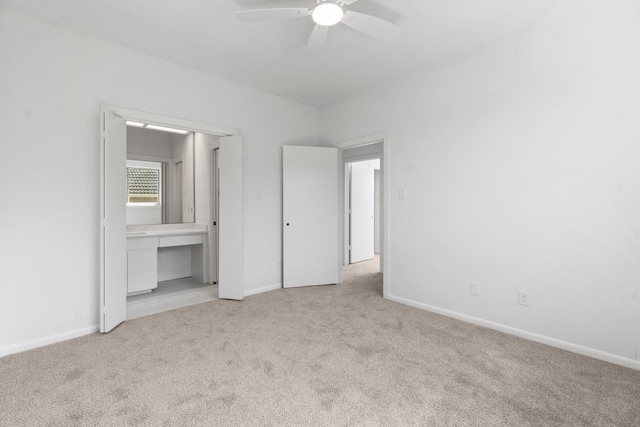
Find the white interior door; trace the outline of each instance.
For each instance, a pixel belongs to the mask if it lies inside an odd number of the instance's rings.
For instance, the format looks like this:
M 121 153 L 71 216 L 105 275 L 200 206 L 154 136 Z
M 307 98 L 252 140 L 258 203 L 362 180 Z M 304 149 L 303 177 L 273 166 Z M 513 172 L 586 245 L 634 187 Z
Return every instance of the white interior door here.
M 360 162 L 351 164 L 350 195 L 350 205 L 351 209 L 350 224 L 350 263 L 355 263 L 374 258 L 374 243 L 375 229 L 374 225 L 375 199 L 375 170 L 373 166 L 370 162 Z
M 210 150 L 209 161 L 209 166 L 210 196 L 209 200 L 210 218 L 209 249 L 211 270 L 210 281 L 216 284 L 219 282 L 218 275 L 218 264 L 219 242 L 218 229 L 219 231 L 219 171 L 218 154 L 219 148 Z
M 381 205 L 382 201 L 381 194 L 381 170 L 375 170 L 374 173 L 374 241 L 374 253 L 380 254 L 381 250 Z
M 339 260 L 338 199 L 338 152 L 337 148 L 319 147 L 283 146 L 283 284 L 284 288 L 293 287 L 341 283 L 341 264 Z
M 244 295 L 243 286 L 243 186 L 242 182 L 243 170 L 243 144 L 242 137 L 236 136 L 220 137 L 220 147 L 218 151 L 219 171 L 219 220 L 218 229 L 219 247 L 224 249 L 218 254 L 219 297 L 225 299 L 242 300 Z
M 126 174 L 124 168 L 126 164 L 126 124 L 123 119 L 108 111 L 104 111 L 102 119 L 101 158 L 101 218 L 100 251 L 102 257 L 100 276 L 100 332 L 108 332 L 126 319 L 127 267 L 126 232 Z

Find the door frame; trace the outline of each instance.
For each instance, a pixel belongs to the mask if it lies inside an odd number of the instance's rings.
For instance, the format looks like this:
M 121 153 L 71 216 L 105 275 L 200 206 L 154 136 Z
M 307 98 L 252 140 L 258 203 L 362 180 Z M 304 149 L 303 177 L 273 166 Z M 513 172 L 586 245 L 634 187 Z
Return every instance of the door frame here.
M 100 110 L 101 132 L 100 139 L 101 147 L 103 147 L 105 137 L 104 126 L 105 114 L 111 113 L 126 121 L 137 121 L 145 123 L 191 130 L 189 131 L 208 134 L 220 137 L 229 136 L 240 136 L 241 132 L 237 129 L 219 126 L 212 124 L 147 112 L 106 104 L 100 104 Z M 100 332 L 108 332 L 105 327 L 105 291 L 106 285 L 104 273 L 107 267 L 107 263 L 103 249 L 105 237 L 109 224 L 101 219 L 100 245 L 100 255 L 99 294 Z M 106 179 L 103 154 L 101 154 L 100 177 L 101 182 L 100 209 L 100 218 L 105 208 L 105 197 L 104 193 L 105 187 L 104 183 Z M 123 206 L 123 210 L 127 208 Z
M 382 230 L 381 237 L 381 271 L 383 271 L 383 297 L 387 299 L 390 293 L 391 282 L 390 259 L 390 175 L 390 155 L 389 132 L 382 132 L 342 141 L 332 145 L 340 149 L 340 155 L 342 158 L 342 150 L 378 143 L 382 142 L 383 148 L 383 153 L 381 161 L 382 202 L 381 211 Z M 339 207 L 340 211 L 340 215 L 344 217 L 345 207 L 345 202 L 344 185 L 346 177 L 345 168 L 340 166 L 339 171 L 340 175 L 338 178 L 342 185 L 342 195 Z M 345 259 L 344 244 L 340 242 L 340 249 L 342 254 L 341 259 Z M 345 242 L 345 230 L 343 225 L 341 242 Z

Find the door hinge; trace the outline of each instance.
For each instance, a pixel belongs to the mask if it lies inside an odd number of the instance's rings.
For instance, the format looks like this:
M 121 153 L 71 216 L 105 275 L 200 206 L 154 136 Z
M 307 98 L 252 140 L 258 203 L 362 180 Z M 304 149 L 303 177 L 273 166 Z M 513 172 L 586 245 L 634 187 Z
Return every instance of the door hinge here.
M 215 221 L 213 221 L 213 226 L 216 226 L 217 224 L 217 222 Z
M 106 314 L 107 313 L 107 309 L 106 306 L 102 306 L 101 310 L 102 314 Z
M 100 223 L 101 225 L 101 227 L 106 227 L 107 223 L 107 220 L 104 218 L 102 218 Z

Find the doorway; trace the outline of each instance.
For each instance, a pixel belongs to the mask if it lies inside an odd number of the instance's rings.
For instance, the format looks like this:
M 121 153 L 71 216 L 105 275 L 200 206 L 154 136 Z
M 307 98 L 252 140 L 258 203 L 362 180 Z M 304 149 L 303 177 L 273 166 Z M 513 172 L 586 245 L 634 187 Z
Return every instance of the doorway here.
M 383 182 L 383 143 L 379 142 L 348 148 L 342 150 L 343 176 L 343 243 L 344 251 L 343 264 L 347 265 L 375 258 L 379 259 L 380 272 L 383 272 L 383 258 L 381 254 L 384 248 L 382 228 L 384 223 L 382 210 L 383 192 L 381 183 Z
M 161 170 L 161 197 L 156 198 L 158 209 L 170 213 L 166 217 L 149 217 L 144 221 L 140 221 L 141 215 L 131 216 L 129 212 L 136 207 L 127 206 L 127 232 L 148 230 L 161 224 L 171 226 L 171 232 L 190 223 L 196 226 L 208 226 L 207 232 L 202 235 L 203 242 L 196 246 L 159 247 L 149 253 L 147 261 L 156 263 L 157 283 L 149 284 L 136 293 L 129 276 L 127 299 L 127 320 L 133 319 L 185 306 L 212 301 L 218 298 L 218 226 L 218 172 L 217 151 L 219 147 L 218 136 L 190 131 L 184 134 L 173 134 L 165 130 L 150 130 L 133 126 L 127 121 L 127 164 L 131 158 L 161 160 L 169 166 Z M 142 262 L 133 256 L 137 254 L 129 248 L 131 241 L 127 239 L 128 271 L 136 267 L 131 264 Z M 154 188 L 147 177 L 145 181 L 135 183 L 135 192 L 148 191 Z M 137 209 L 151 209 L 148 205 Z
M 389 135 L 385 132 L 368 135 L 336 143 L 335 146 L 341 150 L 342 166 L 339 178 L 343 189 L 342 206 L 340 210 L 343 219 L 342 236 L 342 259 L 343 265 L 349 264 L 349 218 L 347 209 L 349 202 L 347 198 L 348 192 L 348 182 L 347 163 L 360 161 L 380 159 L 379 185 L 380 191 L 380 207 L 377 219 L 380 223 L 379 234 L 377 238 L 379 254 L 379 270 L 383 275 L 383 297 L 388 298 L 391 285 L 391 273 L 389 269 L 390 252 L 389 241 L 389 195 L 390 188 L 389 175 L 384 172 L 389 167 Z
M 184 161 L 190 157 L 184 155 L 181 164 L 182 171 L 190 168 L 193 177 L 182 181 L 182 224 L 172 225 L 159 224 L 154 226 L 136 225 L 136 230 L 128 230 L 126 213 L 127 185 L 124 172 L 127 155 L 127 121 L 145 125 L 150 128 L 158 126 L 182 131 L 191 136 L 191 140 L 203 139 L 216 140 L 219 148 L 219 167 L 217 173 L 219 190 L 216 223 L 225 222 L 225 230 L 216 234 L 221 251 L 217 271 L 220 298 L 242 299 L 242 139 L 236 130 L 203 123 L 105 105 L 101 105 L 101 118 L 100 277 L 100 332 L 108 332 L 127 318 L 128 268 L 128 231 L 153 241 L 153 231 L 161 230 L 165 234 L 169 228 L 184 236 L 186 228 L 203 237 L 189 236 L 184 239 L 177 236 L 166 238 L 158 237 L 152 255 L 159 254 L 161 249 L 174 249 L 181 246 L 192 246 L 192 270 L 197 271 L 200 282 L 206 284 L 212 282 L 209 259 L 209 231 L 213 225 L 210 212 L 209 178 L 201 175 L 208 174 L 212 144 L 187 144 L 187 151 L 194 153 L 200 146 L 206 154 L 199 160 Z M 158 271 L 147 262 L 144 266 L 144 272 L 153 272 L 152 279 L 156 279 Z M 197 181 L 200 185 L 199 189 L 194 186 Z M 146 246 L 135 249 L 148 250 Z M 146 259 L 158 258 L 144 255 Z

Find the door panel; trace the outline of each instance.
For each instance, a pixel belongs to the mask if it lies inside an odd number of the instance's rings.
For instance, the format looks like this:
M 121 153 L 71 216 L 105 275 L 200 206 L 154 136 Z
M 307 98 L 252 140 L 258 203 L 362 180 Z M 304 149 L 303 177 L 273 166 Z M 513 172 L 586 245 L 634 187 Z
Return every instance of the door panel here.
M 209 161 L 210 181 L 210 235 L 209 237 L 211 273 L 210 281 L 217 284 L 219 282 L 218 271 L 218 264 L 219 242 L 218 232 L 219 228 L 219 170 L 218 157 L 219 147 L 210 151 Z
M 355 263 L 374 258 L 374 212 L 375 202 L 374 198 L 375 188 L 374 190 L 375 181 L 374 176 L 375 170 L 369 162 L 359 162 L 351 164 L 350 195 L 351 208 L 350 237 L 351 250 L 350 253 L 350 263 Z
M 294 287 L 340 283 L 340 276 L 338 218 L 338 152 L 337 148 L 283 146 L 283 287 Z
M 219 222 L 218 227 L 220 252 L 218 257 L 219 261 L 219 297 L 225 299 L 242 300 L 244 295 L 243 286 L 243 187 L 242 179 L 243 175 L 243 144 L 242 137 L 236 136 L 220 137 L 220 147 L 218 151 L 219 159 Z
M 101 144 L 101 217 L 100 250 L 102 259 L 100 277 L 100 332 L 108 332 L 126 319 L 127 267 L 126 232 L 126 175 L 124 167 L 126 163 L 126 125 L 125 120 L 106 110 L 103 114 L 103 121 Z
M 381 243 L 380 245 L 381 237 L 381 205 L 382 201 L 381 196 L 381 175 L 380 170 L 375 170 L 374 173 L 374 240 L 374 253 L 380 253 Z

